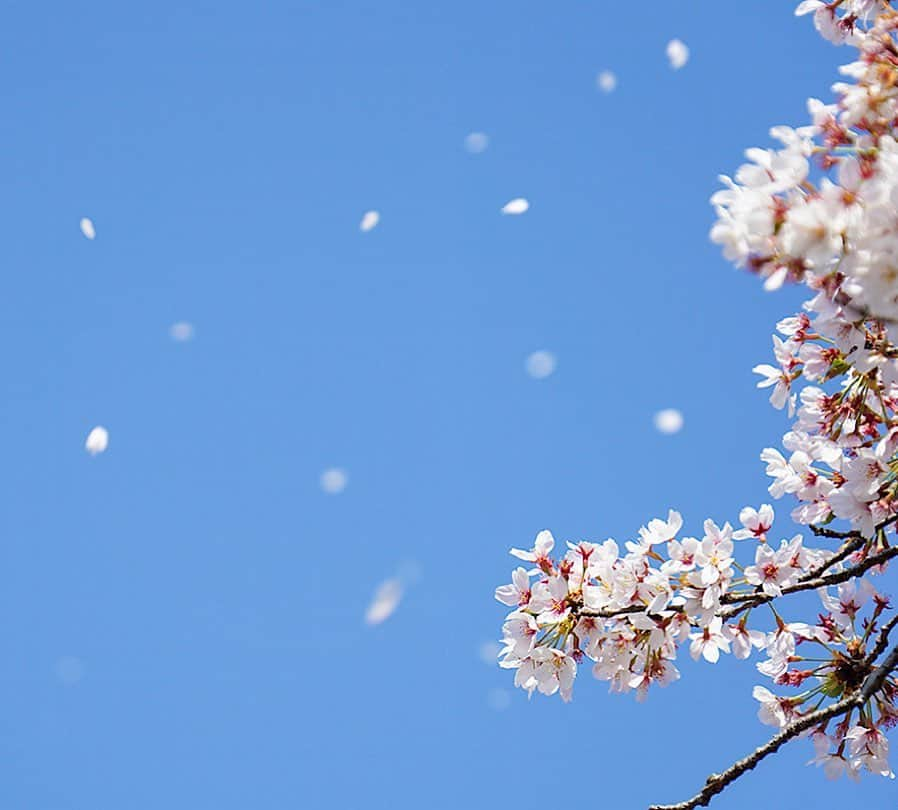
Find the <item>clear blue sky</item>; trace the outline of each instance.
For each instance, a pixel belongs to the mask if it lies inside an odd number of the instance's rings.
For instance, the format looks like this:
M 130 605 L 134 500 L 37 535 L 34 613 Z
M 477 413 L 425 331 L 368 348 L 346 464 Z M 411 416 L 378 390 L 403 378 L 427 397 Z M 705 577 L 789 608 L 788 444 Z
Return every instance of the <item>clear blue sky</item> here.
M 319 2 L 54 3 L 10 0 L 3 20 L 0 231 L 3 463 L 0 467 L 1 808 L 5 810 L 213 810 L 547 808 L 572 792 L 580 806 L 623 810 L 690 796 L 709 774 L 767 738 L 749 691 L 760 678 L 749 663 L 682 664 L 683 680 L 640 706 L 581 673 L 573 704 L 515 693 L 504 712 L 490 706 L 492 690 L 512 688 L 509 675 L 480 661 L 478 647 L 498 635 L 503 612 L 491 595 L 513 566 L 507 550 L 548 527 L 563 539 L 625 539 L 648 519 L 676 506 L 696 533 L 704 516 L 734 520 L 740 507 L 767 499 L 760 449 L 777 441 L 787 424 L 754 387 L 751 365 L 769 360 L 771 326 L 801 300 L 795 290 L 771 297 L 725 262 L 707 239 L 716 174 L 734 169 L 745 147 L 765 143 L 770 124 L 803 122 L 806 96 L 825 96 L 848 52 L 826 45 L 785 2 L 493 2 Z M 898 788 L 884 781 L 832 785 L 810 768 L 811 746 L 800 741 L 727 792 L 714 806 L 722 810 L 835 805 L 851 797 L 871 807 L 895 806 Z M 419 571 L 394 617 L 372 629 L 361 620 L 376 585 L 404 566 Z M 557 353 L 558 371 L 540 382 L 524 374 L 524 357 L 538 348 Z M 652 428 L 652 413 L 667 406 L 685 412 L 683 432 L 663 437 Z M 332 465 L 349 471 L 349 487 L 338 497 L 321 493 L 318 475 Z M 675 74 L 663 54 L 673 36 L 689 44 L 692 61 Z M 109 427 L 110 449 L 92 459 L 82 446 L 95 424 Z M 490 134 L 489 150 L 470 156 L 462 141 L 471 130 Z M 502 218 L 498 208 L 517 195 L 532 201 L 527 215 Z M 173 343 L 167 328 L 181 319 L 196 325 L 193 342 Z M 595 74 L 606 67 L 619 75 L 617 92 L 599 93 Z M 361 213 L 375 207 L 383 216 L 374 232 L 359 233 Z M 93 243 L 78 232 L 82 215 L 97 224 Z

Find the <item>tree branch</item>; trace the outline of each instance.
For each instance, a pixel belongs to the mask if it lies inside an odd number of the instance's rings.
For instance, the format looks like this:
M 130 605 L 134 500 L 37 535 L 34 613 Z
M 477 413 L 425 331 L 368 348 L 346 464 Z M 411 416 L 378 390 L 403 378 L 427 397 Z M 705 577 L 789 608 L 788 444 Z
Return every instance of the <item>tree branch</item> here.
M 803 580 L 791 586 L 783 587 L 782 595 L 821 588 L 841 583 L 862 575 L 869 569 L 888 561 L 898 555 L 898 546 L 887 548 L 876 554 L 871 555 L 856 565 L 827 575 Z M 721 619 L 728 619 L 745 609 L 769 602 L 779 598 L 762 592 L 748 595 L 725 594 L 722 598 L 720 603 L 735 605 L 731 608 L 720 613 Z
M 817 575 L 818 569 L 813 569 L 801 580 L 796 584 L 782 588 L 782 596 L 798 592 L 836 585 L 862 575 L 869 569 L 887 562 L 898 555 L 898 545 L 885 549 L 868 557 L 856 565 L 839 571 L 821 576 Z M 747 609 L 781 598 L 760 591 L 746 594 L 725 594 L 721 599 L 721 604 L 733 605 L 729 609 L 722 611 L 719 615 L 724 621 Z M 630 605 L 625 607 L 609 610 L 579 610 L 578 615 L 584 617 L 606 619 L 646 612 L 647 605 Z M 822 570 L 846 558 L 858 548 L 851 546 L 852 540 L 832 556 L 826 563 L 822 564 Z M 681 611 L 681 608 L 668 608 L 668 610 Z M 857 543 L 864 542 L 862 537 Z
M 810 570 L 806 578 L 811 579 L 815 578 L 821 575 L 831 567 L 845 559 L 861 547 L 867 541 L 862 535 L 852 536 L 852 537 L 830 556 L 816 567 Z
M 845 532 L 841 532 L 818 526 L 812 524 L 808 526 L 815 536 L 822 537 L 843 539 L 850 538 L 862 538 L 862 535 L 858 531 L 854 530 Z
M 884 624 L 880 630 L 879 637 L 873 649 L 864 660 L 867 665 L 871 665 L 885 650 L 888 644 L 890 631 L 898 624 L 898 612 L 889 621 Z
M 868 676 L 860 690 L 827 707 L 804 716 L 784 728 L 766 743 L 719 774 L 712 774 L 701 791 L 692 798 L 680 803 L 671 805 L 652 805 L 648 810 L 690 810 L 694 808 L 707 806 L 713 797 L 746 772 L 751 770 L 762 760 L 779 749 L 784 744 L 817 725 L 829 720 L 846 714 L 854 708 L 863 706 L 883 685 L 888 677 L 898 666 L 898 645 L 896 645 L 879 667 Z M 893 621 L 888 624 L 894 626 Z

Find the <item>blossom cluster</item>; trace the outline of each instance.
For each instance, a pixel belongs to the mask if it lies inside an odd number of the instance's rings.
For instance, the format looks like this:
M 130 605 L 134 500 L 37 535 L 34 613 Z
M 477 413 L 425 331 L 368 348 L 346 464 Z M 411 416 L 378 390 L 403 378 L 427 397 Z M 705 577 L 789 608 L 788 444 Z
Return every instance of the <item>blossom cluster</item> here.
M 641 701 L 652 685 L 665 686 L 681 677 L 676 662 L 679 649 L 685 643 L 693 659 L 716 663 L 724 653 L 746 660 L 757 649 L 765 656 L 756 668 L 776 685 L 801 690 L 784 698 L 759 685 L 754 689 L 761 721 L 780 727 L 857 687 L 871 669 L 867 653 L 889 603 L 865 578 L 818 589 L 824 611 L 814 624 L 784 621 L 774 608 L 774 629 L 766 631 L 748 621 L 755 610 L 801 587 L 825 569 L 838 571 L 882 549 L 877 540 L 829 567 L 830 552 L 806 547 L 800 534 L 775 544 L 770 538 L 775 511 L 767 504 L 741 510 L 739 530 L 707 519 L 701 539 L 681 535 L 682 517 L 671 510 L 666 520 L 654 519 L 621 548 L 616 541 L 567 543 L 564 553 L 553 557 L 556 542 L 549 531 L 540 532 L 530 550 L 513 549 L 511 553 L 529 566 L 514 569 L 511 583 L 496 589 L 496 598 L 511 609 L 504 623 L 500 666 L 515 670 L 515 684 L 530 693 L 556 694 L 568 702 L 580 664 L 590 662 L 595 678 L 609 682 L 612 692 L 634 691 Z M 886 737 L 869 737 L 870 748 L 852 748 L 850 728 L 844 724 L 829 732 L 822 728 L 815 731 L 816 759 L 831 777 L 843 772 L 853 776 L 862 769 L 889 774 Z M 890 678 L 874 703 L 864 709 L 867 717 L 876 719 L 875 728 L 898 720 L 898 683 Z M 740 568 L 736 560 L 736 546 L 752 549 L 753 563 Z M 821 648 L 820 656 L 803 653 L 815 644 Z
M 773 448 L 763 452 L 774 498 L 788 493 L 799 499 L 792 518 L 805 525 L 844 518 L 865 535 L 898 512 L 898 370 L 895 328 L 898 321 L 898 142 L 894 139 L 898 105 L 898 15 L 887 5 L 867 0 L 826 3 L 804 0 L 797 13 L 813 12 L 818 28 L 831 38 L 854 41 L 861 57 L 841 70 L 854 81 L 833 86 L 838 100 L 830 106 L 813 99 L 809 102 L 812 124 L 799 130 L 776 126 L 770 133 L 784 145 L 778 150 L 750 149 L 734 179 L 722 177 L 727 188 L 711 197 L 719 217 L 710 234 L 728 257 L 760 274 L 769 290 L 789 280 L 806 285 L 813 294 L 803 311 L 778 323 L 774 343 L 774 363 L 755 366 L 762 379 L 758 387 L 772 387 L 771 404 L 798 417 L 783 441 L 788 457 Z M 859 21 L 878 11 L 869 28 L 861 29 Z
M 711 199 L 718 218 L 710 234 L 729 260 L 759 275 L 768 291 L 788 283 L 804 284 L 811 294 L 802 311 L 776 324 L 773 363 L 754 367 L 773 404 L 794 419 L 779 449 L 763 450 L 772 498 L 795 497 L 791 518 L 824 539 L 819 547 L 799 534 L 774 542 L 772 506 L 742 509 L 738 528 L 706 519 L 701 537 L 684 536 L 678 512 L 648 523 L 629 542 L 569 543 L 557 554 L 553 535 L 541 531 L 532 549 L 511 551 L 523 564 L 495 597 L 511 609 L 504 624 L 500 665 L 514 670 L 516 686 L 569 700 L 579 667 L 585 664 L 615 692 L 633 691 L 643 700 L 653 683 L 663 687 L 681 677 L 676 664 L 679 648 L 686 644 L 693 659 L 716 663 L 726 653 L 742 660 L 759 651 L 758 672 L 773 682 L 754 689 L 761 721 L 780 728 L 855 694 L 865 698 L 807 730 L 826 776 L 891 775 L 885 731 L 898 723 L 898 684 L 890 671 L 877 679 L 876 666 L 898 621 L 885 594 L 875 585 L 893 555 L 888 536 L 898 520 L 898 49 L 898 13 L 885 0 L 803 0 L 795 13 L 812 15 L 817 30 L 830 41 L 858 48 L 858 59 L 844 67 L 831 104 L 810 100 L 808 126 L 772 128 L 777 149 L 748 149 L 747 160 Z M 788 621 L 781 614 L 785 596 L 815 589 L 823 609 L 812 622 Z M 873 679 L 878 687 L 869 697 L 863 689 Z
M 569 543 L 566 553 L 557 561 L 550 556 L 555 542 L 549 531 L 540 532 L 532 550 L 513 549 L 511 554 L 536 567 L 515 569 L 512 584 L 497 588 L 496 599 L 513 608 L 505 622 L 502 666 L 516 669 L 515 685 L 569 699 L 578 663 L 586 658 L 594 662 L 593 673 L 598 679 L 609 681 L 614 692 L 636 691 L 642 699 L 653 682 L 663 686 L 680 677 L 674 662 L 679 644 L 689 640 L 691 656 L 717 662 L 721 652 L 732 652 L 743 658 L 765 641 L 762 634 L 747 630 L 745 625 L 723 624 L 720 599 L 735 584 L 734 540 L 743 537 L 765 538 L 757 547 L 756 565 L 747 567 L 740 580 L 762 586 L 775 594 L 819 561 L 819 554 L 806 552 L 799 536 L 773 551 L 766 541 L 774 510 L 767 504 L 757 511 L 747 508 L 743 513 L 743 529 L 735 533 L 728 523 L 721 528 L 708 519 L 703 538 L 679 537 L 683 518 L 672 509 L 666 520 L 655 519 L 639 531 L 638 539 L 626 542 L 623 550 L 610 538 L 602 544 Z

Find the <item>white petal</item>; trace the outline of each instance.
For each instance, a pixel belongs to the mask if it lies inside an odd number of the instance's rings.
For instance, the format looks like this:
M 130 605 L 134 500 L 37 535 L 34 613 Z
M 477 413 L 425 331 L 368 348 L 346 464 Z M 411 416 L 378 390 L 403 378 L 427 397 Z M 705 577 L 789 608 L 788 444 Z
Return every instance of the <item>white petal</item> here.
M 108 432 L 103 426 L 97 426 L 92 429 L 88 435 L 85 444 L 85 449 L 92 455 L 96 455 L 103 452 L 107 449 L 109 439 Z
M 613 72 L 606 70 L 598 74 L 596 81 L 598 87 L 605 93 L 611 93 L 616 89 L 617 83 L 617 77 Z
M 557 360 L 554 354 L 546 350 L 539 350 L 529 355 L 526 361 L 526 370 L 528 375 L 535 379 L 543 379 L 551 375 L 554 371 L 557 364 Z
M 703 648 L 702 652 L 704 659 L 710 663 L 717 663 L 719 659 L 720 653 L 719 648 L 713 643 L 706 643 Z
M 684 420 L 682 413 L 676 409 L 665 409 L 656 413 L 654 417 L 654 423 L 657 430 L 662 433 L 667 434 L 673 434 L 678 432 L 683 428 Z
M 503 214 L 510 215 L 519 215 L 525 213 L 529 208 L 529 201 L 524 198 L 515 198 L 504 205 L 501 210 Z
M 337 468 L 331 468 L 324 471 L 320 477 L 320 485 L 323 491 L 328 494 L 339 494 L 346 488 L 348 481 L 348 475 L 344 470 Z
M 176 322 L 170 327 L 169 332 L 171 339 L 177 342 L 186 342 L 191 340 L 194 335 L 194 328 L 192 324 L 188 322 Z
M 479 657 L 482 662 L 490 666 L 496 666 L 498 657 L 502 649 L 501 645 L 493 641 L 482 642 L 479 648 Z
M 505 711 L 511 704 L 511 697 L 507 690 L 500 689 L 496 688 L 489 691 L 487 697 L 488 707 L 495 711 Z
M 820 0 L 803 0 L 794 11 L 795 16 L 802 16 L 812 12 L 823 6 L 825 3 Z
M 466 151 L 472 154 L 479 154 L 485 151 L 489 145 L 489 136 L 481 132 L 472 132 L 465 137 L 464 143 Z
M 366 211 L 363 216 L 359 227 L 362 232 L 369 232 L 378 225 L 380 218 L 379 212 L 375 210 Z
M 384 582 L 379 586 L 374 598 L 366 610 L 365 620 L 368 625 L 377 625 L 390 617 L 398 606 L 402 596 L 402 586 L 398 579 L 392 579 Z
M 689 58 L 689 49 L 680 39 L 674 39 L 669 42 L 666 49 L 666 53 L 670 64 L 673 69 L 677 70 L 683 67 L 687 62 Z

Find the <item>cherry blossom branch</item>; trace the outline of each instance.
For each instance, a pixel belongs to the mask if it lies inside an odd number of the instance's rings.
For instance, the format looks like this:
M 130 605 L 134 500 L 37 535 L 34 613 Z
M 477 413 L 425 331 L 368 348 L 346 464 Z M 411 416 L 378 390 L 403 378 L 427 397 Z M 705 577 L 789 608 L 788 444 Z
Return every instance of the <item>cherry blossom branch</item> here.
M 898 546 L 890 547 L 868 557 L 857 565 L 846 568 L 841 571 L 819 576 L 820 572 L 843 560 L 863 544 L 864 537 L 854 539 L 833 555 L 819 567 L 810 571 L 806 578 L 795 584 L 781 589 L 781 596 L 803 591 L 812 590 L 839 584 L 860 576 L 870 569 L 889 561 L 898 555 Z M 720 613 L 721 619 L 727 620 L 745 610 L 781 598 L 760 591 L 748 594 L 726 594 L 721 599 L 721 603 L 734 606 Z M 646 612 L 646 605 L 631 605 L 610 610 L 579 610 L 578 615 L 591 618 L 608 619 Z M 681 613 L 682 608 L 674 607 L 668 609 Z
M 833 530 L 823 527 L 819 527 L 815 525 L 810 525 L 809 527 L 814 535 L 820 537 L 835 538 L 839 539 L 854 538 L 861 539 L 863 537 L 859 531 L 855 530 L 844 532 Z
M 866 657 L 865 662 L 868 665 L 872 664 L 885 650 L 888 645 L 890 631 L 898 624 L 898 614 L 895 614 L 880 630 L 880 634 L 876 644 L 870 654 Z
M 845 559 L 864 545 L 868 539 L 858 531 L 838 532 L 811 525 L 810 527 L 814 535 L 847 539 L 841 548 L 800 579 L 798 584 L 782 588 L 782 595 L 841 583 L 861 575 L 871 568 L 894 557 L 898 552 L 895 548 L 888 548 L 878 554 L 870 556 L 857 565 L 829 575 L 821 576 L 824 572 Z M 745 609 L 759 605 L 777 598 L 760 592 L 749 596 L 725 595 L 720 602 L 740 605 L 722 613 L 721 618 L 725 620 L 733 617 Z M 876 525 L 873 537 L 898 521 L 898 513 Z
M 848 540 L 840 548 L 817 566 L 813 568 L 794 585 L 782 588 L 782 595 L 839 584 L 861 575 L 871 568 L 888 561 L 898 554 L 898 547 L 890 547 L 875 555 L 870 556 L 857 565 L 829 575 L 821 576 L 831 567 L 844 560 L 868 542 L 867 538 L 857 530 L 838 532 L 813 525 L 809 527 L 815 535 Z M 722 613 L 720 618 L 727 620 L 745 609 L 769 602 L 779 597 L 771 596 L 761 591 L 750 594 L 729 594 L 722 597 L 721 604 L 738 605 Z M 645 605 L 630 605 L 610 610 L 580 610 L 578 615 L 593 618 L 608 619 L 645 612 Z M 875 526 L 873 537 L 898 521 L 898 513 Z M 681 613 L 680 607 L 668 608 Z
M 751 770 L 766 757 L 775 752 L 783 745 L 808 730 L 833 718 L 845 715 L 851 710 L 862 706 L 881 689 L 887 678 L 898 666 L 898 645 L 896 645 L 878 668 L 869 675 L 859 691 L 830 706 L 804 716 L 787 726 L 763 745 L 719 774 L 709 776 L 703 789 L 691 799 L 673 805 L 652 805 L 648 810 L 692 810 L 697 807 L 707 807 L 712 798 L 723 791 L 726 787 L 745 773 Z
M 867 538 L 857 530 L 842 532 L 812 525 L 809 527 L 814 535 L 823 537 L 843 539 L 847 540 L 842 547 L 818 566 L 810 571 L 805 578 L 810 579 L 816 578 L 837 563 L 842 561 L 865 544 Z M 898 513 L 876 525 L 873 535 L 874 537 L 898 520 Z
M 830 41 L 859 49 L 861 58 L 846 67 L 833 104 L 809 99 L 810 126 L 778 126 L 769 131 L 780 147 L 746 151 L 747 160 L 711 199 L 718 217 L 710 234 L 728 259 L 760 276 L 769 291 L 788 283 L 804 284 L 813 296 L 797 313 L 778 322 L 773 337 L 774 363 L 754 366 L 773 406 L 796 418 L 781 444 L 788 454 L 769 446 L 761 452 L 773 499 L 791 494 L 800 504 L 792 514 L 815 535 L 835 542 L 808 545 L 802 533 L 773 544 L 774 509 L 769 503 L 739 511 L 740 528 L 705 520 L 703 537 L 682 537 L 682 515 L 670 509 L 667 519 L 653 519 L 620 547 L 616 541 L 567 543 L 567 550 L 553 558 L 554 539 L 548 530 L 539 533 L 531 550 L 511 549 L 511 554 L 534 568 L 516 567 L 510 584 L 496 589 L 496 599 L 511 609 L 503 625 L 502 667 L 515 670 L 515 685 L 569 701 L 580 664 L 592 661 L 592 674 L 618 692 L 664 687 L 678 679 L 677 651 L 688 644 L 689 656 L 715 664 L 724 653 L 745 661 L 758 648 L 768 657 L 757 669 L 777 686 L 805 690 L 787 697 L 755 686 L 760 720 L 780 729 L 768 743 L 721 774 L 714 774 L 694 799 L 654 810 L 684 810 L 705 805 L 723 788 L 795 736 L 813 730 L 817 761 L 830 777 L 868 773 L 892 777 L 885 734 L 898 721 L 898 683 L 889 676 L 898 667 L 897 617 L 866 572 L 879 572 L 898 555 L 898 541 L 889 546 L 898 517 L 898 300 L 894 253 L 898 230 L 893 203 L 898 192 L 898 15 L 885 0 L 801 0 L 794 13 L 813 16 L 815 28 Z M 813 623 L 796 621 L 777 610 L 789 594 L 817 591 L 824 609 Z M 765 605 L 773 609 L 777 628 L 766 632 L 749 624 L 755 609 Z M 819 643 L 822 658 L 795 654 L 803 640 Z M 737 561 L 737 551 L 751 548 L 753 561 Z M 800 661 L 813 662 L 809 670 L 789 666 Z M 829 718 L 844 716 L 829 729 Z
M 856 565 L 827 575 L 803 580 L 793 585 L 782 588 L 781 592 L 783 596 L 801 591 L 814 590 L 846 582 L 861 576 L 870 569 L 887 562 L 898 555 L 898 546 L 889 547 L 878 553 L 870 556 Z M 721 599 L 722 603 L 735 606 L 719 614 L 723 620 L 731 618 L 745 609 L 773 601 L 780 597 L 761 592 L 748 595 L 726 594 Z
M 855 698 L 855 706 L 861 706 L 877 692 L 880 690 L 888 677 L 898 666 L 898 645 L 895 646 L 883 662 L 866 680 L 863 687 L 860 692 Z
M 807 578 L 812 579 L 821 575 L 834 565 L 848 557 L 862 546 L 866 540 L 861 534 L 851 534 L 849 540 L 838 550 L 817 566 L 808 573 Z
M 840 531 L 823 526 L 819 526 L 815 524 L 807 526 L 815 536 L 822 537 L 843 539 L 850 538 L 859 538 L 863 536 L 860 531 L 856 530 Z

